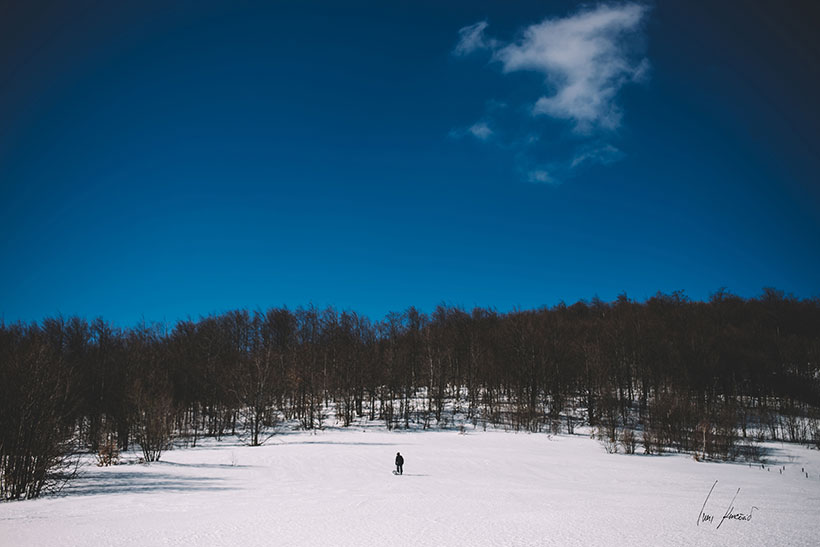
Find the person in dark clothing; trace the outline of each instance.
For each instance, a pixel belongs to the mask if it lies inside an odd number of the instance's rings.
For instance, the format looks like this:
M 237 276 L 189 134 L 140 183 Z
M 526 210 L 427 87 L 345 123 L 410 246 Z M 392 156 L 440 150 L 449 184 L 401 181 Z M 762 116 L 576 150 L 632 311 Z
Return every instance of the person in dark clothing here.
M 403 474 L 403 466 L 404 460 L 402 456 L 398 451 L 397 453 L 395 463 L 397 468 L 396 473 L 400 475 Z

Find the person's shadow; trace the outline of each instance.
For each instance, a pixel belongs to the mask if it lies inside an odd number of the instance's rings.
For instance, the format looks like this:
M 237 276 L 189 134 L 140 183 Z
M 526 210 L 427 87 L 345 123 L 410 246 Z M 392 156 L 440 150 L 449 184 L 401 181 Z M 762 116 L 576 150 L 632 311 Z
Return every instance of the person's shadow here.
M 405 473 L 400 474 L 396 471 L 394 469 L 393 473 L 394 475 L 403 476 L 422 477 L 426 477 L 431 475 L 425 474 Z

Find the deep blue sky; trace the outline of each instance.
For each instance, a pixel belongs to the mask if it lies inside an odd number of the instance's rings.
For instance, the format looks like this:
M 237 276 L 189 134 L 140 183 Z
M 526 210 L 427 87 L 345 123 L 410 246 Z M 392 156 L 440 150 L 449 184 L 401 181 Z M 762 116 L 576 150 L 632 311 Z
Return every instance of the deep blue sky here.
M 570 2 L 184 2 L 4 2 L 0 10 L 0 316 L 5 322 L 38 320 L 57 313 L 102 316 L 123 325 L 198 316 L 229 309 L 316 304 L 351 309 L 376 317 L 414 305 L 427 312 L 442 301 L 467 307 L 528 308 L 594 297 L 610 300 L 623 292 L 640 301 L 660 291 L 684 290 L 693 299 L 705 299 L 722 286 L 742 296 L 757 296 L 766 285 L 803 297 L 820 296 L 820 18 L 809 2 L 729 2 L 640 4 L 641 21 L 611 40 L 634 68 L 643 60 L 640 77 L 620 82 L 608 103 L 619 115 L 616 123 L 580 127 L 577 118 L 532 112 L 537 99 L 558 93 L 562 74 L 510 69 L 502 60 L 503 46 L 521 44 L 527 28 L 551 18 L 556 24 L 602 8 Z M 481 47 L 457 54 L 461 29 L 484 22 Z

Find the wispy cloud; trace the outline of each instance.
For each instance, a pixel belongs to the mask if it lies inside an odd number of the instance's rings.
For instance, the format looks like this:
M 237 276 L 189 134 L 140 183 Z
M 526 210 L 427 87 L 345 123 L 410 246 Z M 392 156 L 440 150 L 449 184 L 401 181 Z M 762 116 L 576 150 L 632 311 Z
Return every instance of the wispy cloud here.
M 494 51 L 494 58 L 502 63 L 504 72 L 525 70 L 538 72 L 545 76 L 545 82 L 553 92 L 538 99 L 533 106 L 533 113 L 571 120 L 578 131 L 589 132 L 597 128 L 614 129 L 620 124 L 622 113 L 615 100 L 618 92 L 625 84 L 643 78 L 648 69 L 648 59 L 635 57 L 625 37 L 639 32 L 647 7 L 636 4 L 604 5 L 585 10 L 565 18 L 547 19 L 524 29 L 521 38 Z
M 625 153 L 606 141 L 615 139 L 624 115 L 618 101 L 619 91 L 629 83 L 644 81 L 648 76 L 650 63 L 640 52 L 644 37 L 643 26 L 649 10 L 645 4 L 621 3 L 587 7 L 565 17 L 548 18 L 523 28 L 514 40 L 502 41 L 487 35 L 488 20 L 461 28 L 453 56 L 464 56 L 485 50 L 505 74 L 526 71 L 542 75 L 544 84 L 533 92 L 532 102 L 516 105 L 490 100 L 480 121 L 468 127 L 452 131 L 450 135 L 458 137 L 470 136 L 513 151 L 519 171 L 528 182 L 554 185 L 574 177 L 582 168 L 594 165 L 610 165 L 622 159 Z M 556 141 L 544 133 L 543 117 L 566 121 L 577 144 L 574 151 L 549 144 Z
M 496 40 L 488 40 L 485 36 L 484 32 L 488 25 L 487 21 L 482 21 L 471 25 L 464 27 L 459 30 L 459 40 L 453 51 L 453 55 L 460 56 L 468 55 L 475 51 L 492 47 L 496 44 Z
M 487 122 L 482 120 L 475 123 L 467 128 L 455 129 L 449 132 L 452 138 L 462 138 L 467 136 L 471 136 L 482 141 L 489 141 L 495 134 L 492 128 L 488 124 Z
M 548 171 L 541 169 L 535 169 L 527 172 L 527 181 L 533 183 L 555 185 L 560 184 L 560 181 L 552 176 Z
M 581 150 L 577 151 L 570 164 L 570 168 L 573 169 L 583 164 L 597 164 L 608 165 L 616 162 L 620 160 L 624 157 L 624 153 L 616 147 L 609 144 L 583 147 Z
M 487 123 L 482 121 L 474 124 L 469 128 L 469 131 L 472 135 L 480 140 L 484 140 L 485 141 L 490 138 L 493 134 L 493 132 L 487 124 Z

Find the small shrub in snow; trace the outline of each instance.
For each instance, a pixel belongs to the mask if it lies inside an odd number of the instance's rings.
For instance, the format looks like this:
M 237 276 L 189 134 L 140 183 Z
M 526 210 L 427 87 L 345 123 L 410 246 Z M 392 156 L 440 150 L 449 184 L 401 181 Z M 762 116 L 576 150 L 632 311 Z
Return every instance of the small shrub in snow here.
M 598 439 L 604 447 L 607 453 L 613 454 L 618 452 L 618 444 L 617 439 L 615 435 L 611 435 L 609 430 L 605 428 L 598 427 L 596 430 Z
M 646 454 L 658 454 L 662 452 L 662 447 L 655 433 L 652 429 L 645 427 L 641 437 L 644 450 Z
M 100 443 L 97 453 L 97 465 L 101 467 L 104 466 L 117 465 L 119 462 L 119 452 L 116 441 L 113 435 L 109 435 L 103 443 Z
M 575 428 L 575 421 L 572 415 L 568 414 L 566 417 L 566 426 L 567 434 L 571 435 L 574 434 Z
M 633 428 L 627 427 L 621 430 L 619 437 L 620 443 L 624 450 L 625 454 L 635 454 L 636 449 L 637 445 L 637 436 Z

